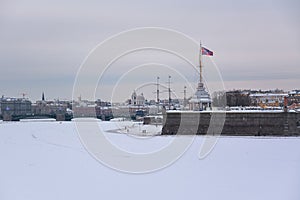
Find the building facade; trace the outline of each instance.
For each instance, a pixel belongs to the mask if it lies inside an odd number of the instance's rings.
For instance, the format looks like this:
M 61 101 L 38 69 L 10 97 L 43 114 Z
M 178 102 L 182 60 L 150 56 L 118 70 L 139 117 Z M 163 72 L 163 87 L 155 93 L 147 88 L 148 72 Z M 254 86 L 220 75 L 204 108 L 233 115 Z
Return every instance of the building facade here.
M 2 97 L 0 100 L 0 104 L 1 116 L 2 116 L 4 120 L 12 120 L 26 116 L 31 116 L 32 114 L 32 103 L 28 99 L 22 98 L 8 98 Z

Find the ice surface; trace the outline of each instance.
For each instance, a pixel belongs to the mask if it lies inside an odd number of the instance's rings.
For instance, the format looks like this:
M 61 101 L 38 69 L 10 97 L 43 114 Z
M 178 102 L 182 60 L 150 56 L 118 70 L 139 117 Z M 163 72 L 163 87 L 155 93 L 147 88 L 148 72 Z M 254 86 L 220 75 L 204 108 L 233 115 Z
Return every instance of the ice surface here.
M 149 174 L 131 174 L 119 172 L 109 168 L 96 161 L 83 147 L 76 132 L 75 122 L 0 122 L 0 200 L 7 200 L 47 200 L 70 199 L 74 200 L 81 199 L 164 199 L 244 199 L 300 200 L 300 138 L 231 137 L 221 137 L 211 154 L 203 160 L 198 159 L 199 150 L 204 136 L 197 136 L 194 142 L 181 158 L 167 168 Z M 133 152 L 147 152 L 164 147 L 173 140 L 174 136 L 135 137 L 137 135 L 128 135 L 111 131 L 132 123 L 108 122 L 98 122 L 106 132 L 105 134 L 115 145 Z M 149 131 L 151 128 L 143 127 Z

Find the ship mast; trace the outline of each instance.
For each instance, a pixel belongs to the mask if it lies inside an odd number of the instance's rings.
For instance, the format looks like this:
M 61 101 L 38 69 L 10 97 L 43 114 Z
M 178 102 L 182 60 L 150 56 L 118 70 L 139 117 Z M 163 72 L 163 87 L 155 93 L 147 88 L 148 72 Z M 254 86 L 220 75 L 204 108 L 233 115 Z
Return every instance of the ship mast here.
M 157 97 L 157 104 L 161 103 L 160 102 L 159 95 L 159 81 L 160 77 L 157 77 L 157 84 L 156 82 L 157 89 L 156 93 Z
M 160 99 L 159 98 L 159 81 L 160 77 L 157 77 L 157 86 L 156 84 L 157 88 L 157 92 L 156 90 L 157 94 L 157 112 L 159 112 Z
M 172 102 L 171 97 L 171 86 L 170 88 L 171 82 L 171 77 L 170 75 L 169 75 L 168 79 L 169 77 L 168 82 L 168 87 L 169 101 L 169 111 L 171 107 L 171 100 Z

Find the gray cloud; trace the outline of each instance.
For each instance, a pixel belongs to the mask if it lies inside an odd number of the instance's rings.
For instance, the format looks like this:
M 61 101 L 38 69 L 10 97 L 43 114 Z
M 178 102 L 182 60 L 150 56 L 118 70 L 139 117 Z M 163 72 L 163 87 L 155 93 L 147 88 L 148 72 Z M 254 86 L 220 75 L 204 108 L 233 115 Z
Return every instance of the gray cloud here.
M 1 1 L 0 6 L 0 92 L 13 96 L 17 96 L 20 90 L 27 90 L 33 98 L 39 98 L 41 90 L 48 91 L 53 98 L 60 96 L 64 98 L 70 98 L 73 83 L 77 69 L 90 50 L 106 38 L 121 31 L 132 28 L 144 26 L 156 26 L 174 29 L 185 33 L 202 42 L 215 53 L 215 59 L 229 87 L 233 87 L 235 80 L 239 87 L 251 87 L 252 80 L 263 80 L 268 82 L 270 86 L 288 88 L 295 83 L 300 85 L 300 81 L 295 81 L 300 75 L 299 65 L 300 61 L 300 26 L 299 1 L 256 1 L 162 1 L 143 2 L 139 1 L 91 1 L 87 2 L 66 0 L 62 1 L 13 1 Z M 282 79 L 288 80 L 282 83 Z

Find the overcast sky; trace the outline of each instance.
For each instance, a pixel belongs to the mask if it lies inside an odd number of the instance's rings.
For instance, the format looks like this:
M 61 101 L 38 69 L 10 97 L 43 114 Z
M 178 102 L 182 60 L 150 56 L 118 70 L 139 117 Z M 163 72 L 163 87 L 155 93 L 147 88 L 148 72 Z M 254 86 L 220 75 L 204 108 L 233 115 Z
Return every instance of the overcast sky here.
M 44 1 L 38 0 L 17 1 L 13 0 L 0 0 L 0 95 L 21 97 L 21 93 L 27 93 L 29 98 L 33 100 L 40 99 L 43 90 L 47 98 L 71 99 L 73 85 L 77 70 L 90 51 L 99 43 L 109 37 L 122 31 L 139 27 L 163 27 L 176 30 L 188 35 L 197 41 L 201 41 L 215 53 L 214 60 L 218 66 L 224 80 L 226 89 L 238 88 L 268 89 L 281 88 L 287 90 L 300 88 L 300 4 L 298 0 L 266 1 L 261 0 L 225 1 L 179 1 L 175 0 L 165 1 L 100 1 L 48 0 Z M 132 87 L 125 92 L 122 97 L 130 96 Z M 161 78 L 164 84 L 167 80 L 167 74 L 163 73 L 166 77 Z M 157 74 L 153 74 L 153 82 Z M 149 78 L 149 74 L 142 75 Z M 190 80 L 197 82 L 196 78 Z M 174 88 L 179 92 L 180 88 Z M 98 98 L 102 98 L 100 94 Z

